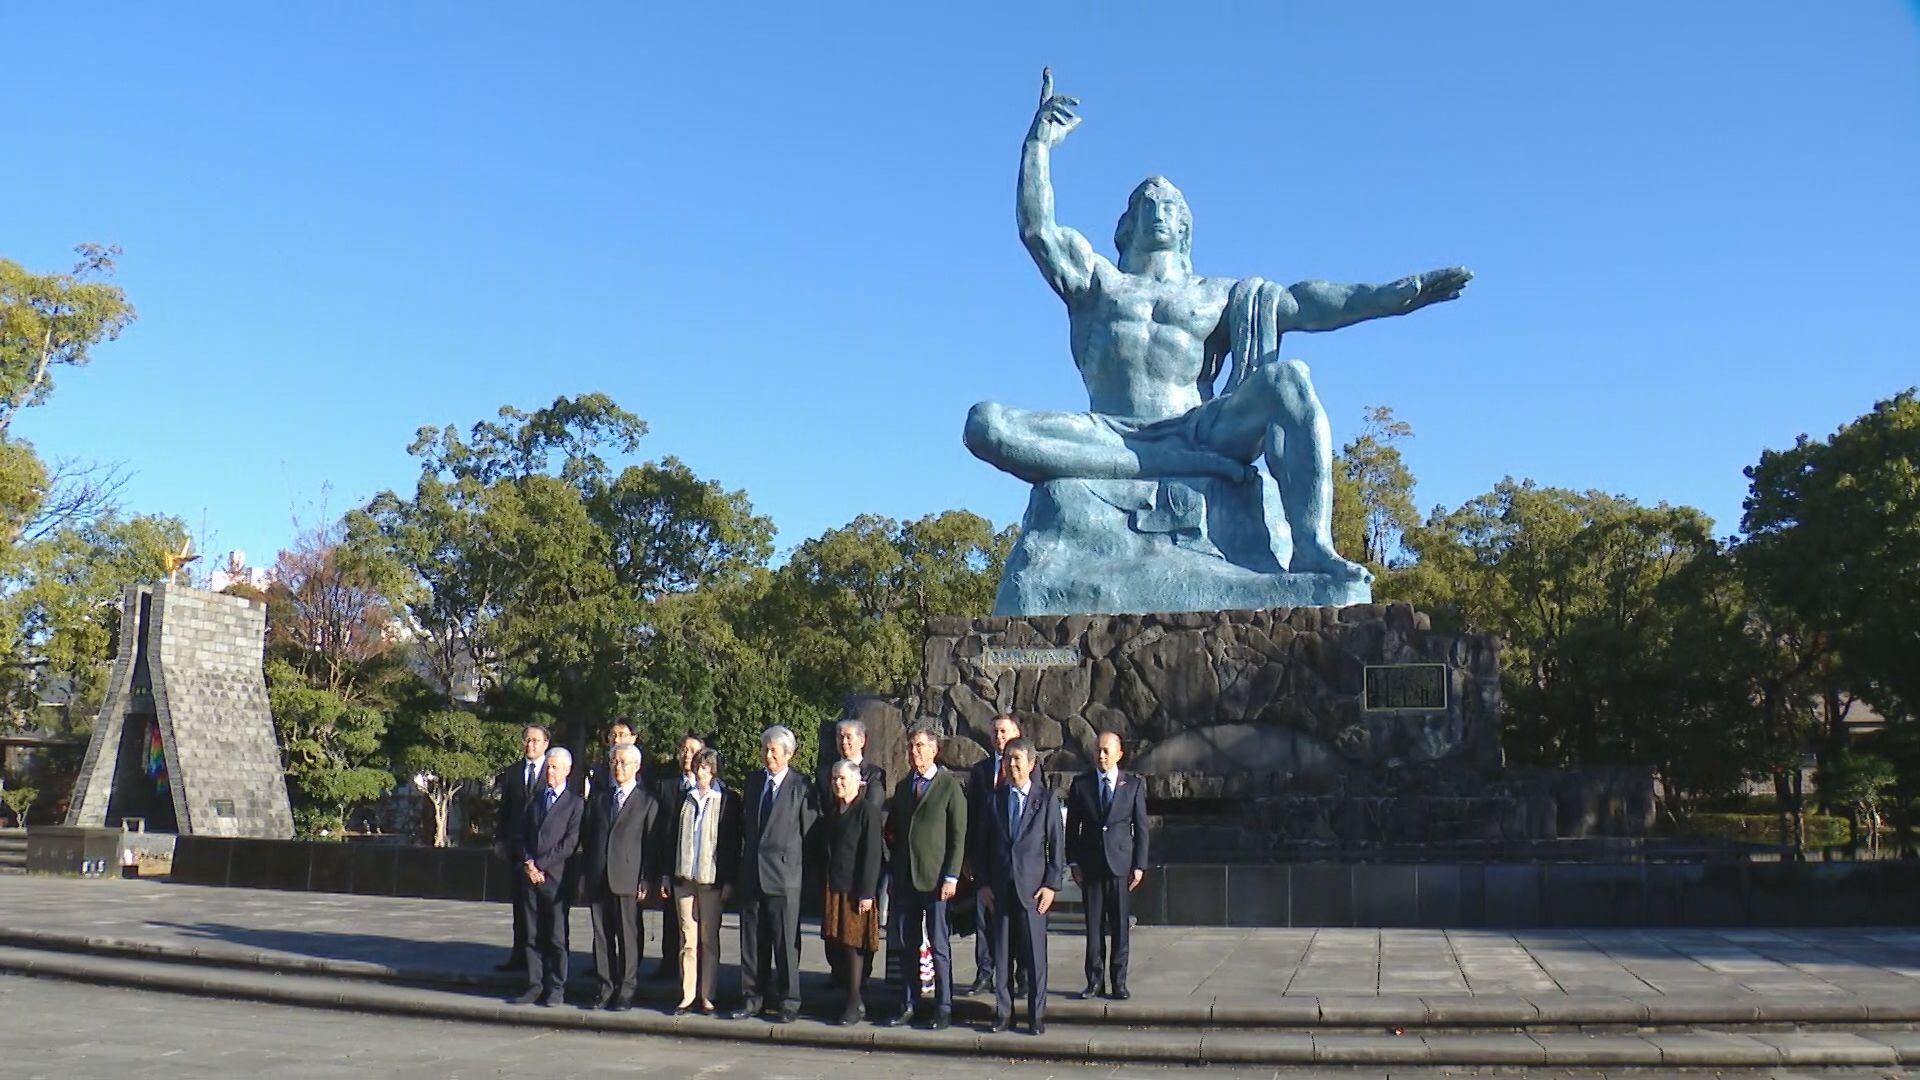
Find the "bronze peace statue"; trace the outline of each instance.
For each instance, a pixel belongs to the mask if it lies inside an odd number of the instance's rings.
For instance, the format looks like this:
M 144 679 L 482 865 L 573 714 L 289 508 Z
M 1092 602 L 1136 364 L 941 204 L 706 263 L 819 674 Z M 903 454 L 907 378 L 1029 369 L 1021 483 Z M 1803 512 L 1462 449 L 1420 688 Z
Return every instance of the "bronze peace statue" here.
M 1289 331 L 1327 331 L 1457 298 L 1472 275 L 1464 268 L 1446 268 L 1375 286 L 1306 281 L 1283 287 L 1256 277 L 1240 280 L 1195 275 L 1190 259 L 1193 216 L 1180 190 L 1163 177 L 1151 176 L 1134 189 L 1114 234 L 1117 264 L 1095 251 L 1085 235 L 1056 221 L 1050 170 L 1051 151 L 1080 124 L 1077 98 L 1054 94 L 1049 71 L 1020 158 L 1016 211 L 1021 240 L 1069 314 L 1071 351 L 1090 398 L 1085 412 L 1024 410 L 984 401 L 966 417 L 965 444 L 976 456 L 1035 485 L 996 599 L 996 615 L 1187 611 L 1362 603 L 1371 600 L 1371 574 L 1335 552 L 1331 536 L 1332 448 L 1328 419 L 1302 362 L 1279 359 L 1280 338 Z

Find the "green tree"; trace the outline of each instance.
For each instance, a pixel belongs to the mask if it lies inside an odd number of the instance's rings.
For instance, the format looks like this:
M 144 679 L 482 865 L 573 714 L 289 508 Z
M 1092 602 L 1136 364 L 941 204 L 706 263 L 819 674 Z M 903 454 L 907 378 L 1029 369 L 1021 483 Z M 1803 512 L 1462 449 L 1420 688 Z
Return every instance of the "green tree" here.
M 1412 425 L 1396 418 L 1388 406 L 1368 406 L 1360 434 L 1342 447 L 1335 463 L 1335 547 L 1357 561 L 1366 563 L 1378 576 L 1402 562 L 1401 537 L 1420 523 L 1414 500 L 1414 478 L 1396 445 L 1412 437 Z
M 34 274 L 12 260 L 0 258 L 0 439 L 21 409 L 41 403 L 53 391 L 53 370 L 63 366 L 80 367 L 90 360 L 92 347 L 103 341 L 115 339 L 136 315 L 121 289 L 102 280 L 112 274 L 119 248 L 84 243 L 74 249 L 79 258 L 71 272 L 60 274 Z
M 392 736 L 395 781 L 418 789 L 427 798 L 433 815 L 433 845 L 442 847 L 450 845 L 448 822 L 454 803 L 485 791 L 497 769 L 517 755 L 519 730 L 516 724 L 487 719 L 465 710 L 429 708 L 422 712 L 404 711 L 395 718 Z
M 382 738 L 387 728 L 387 718 L 372 706 L 351 703 L 335 691 L 313 686 L 302 673 L 284 659 L 269 659 L 266 670 L 271 710 L 283 758 L 297 828 L 302 836 L 343 836 L 347 811 L 354 805 L 375 800 L 391 789 L 395 778 L 386 766 Z

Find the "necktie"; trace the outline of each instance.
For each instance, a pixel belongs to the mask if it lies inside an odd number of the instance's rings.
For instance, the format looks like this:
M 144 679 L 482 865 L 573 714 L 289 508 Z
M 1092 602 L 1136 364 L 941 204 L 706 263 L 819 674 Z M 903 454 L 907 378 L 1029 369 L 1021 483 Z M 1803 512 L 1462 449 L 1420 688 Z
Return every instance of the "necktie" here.
M 543 806 L 543 813 L 550 810 L 557 798 L 557 792 L 552 787 L 546 788 Z
M 533 788 L 535 781 L 535 763 L 530 761 L 526 763 L 524 770 L 523 787 L 528 788 Z
M 770 816 L 776 791 L 776 786 L 770 777 L 763 786 L 763 795 L 760 818 L 761 827 L 764 831 L 767 820 Z
M 627 797 L 627 791 L 623 788 L 615 788 L 616 815 L 623 807 Z
M 1113 794 L 1110 776 L 1102 774 L 1101 783 L 1101 808 L 1103 816 L 1110 808 Z
M 1009 788 L 1009 798 L 1008 802 L 1009 822 L 1008 829 L 1010 837 L 1016 834 L 1020 817 L 1021 806 L 1023 799 L 1022 793 L 1018 789 Z
M 929 785 L 930 781 L 924 775 L 916 774 L 913 781 L 914 787 L 914 794 L 916 799 L 923 798 Z

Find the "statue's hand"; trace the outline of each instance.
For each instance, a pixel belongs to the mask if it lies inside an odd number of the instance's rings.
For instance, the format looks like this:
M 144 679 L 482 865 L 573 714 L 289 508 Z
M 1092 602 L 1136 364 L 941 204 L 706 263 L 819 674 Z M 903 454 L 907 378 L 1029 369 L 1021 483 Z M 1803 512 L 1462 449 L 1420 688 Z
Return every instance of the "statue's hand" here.
M 1044 69 L 1039 105 L 1027 138 L 1048 147 L 1055 146 L 1082 121 L 1073 111 L 1080 103 L 1076 97 L 1053 94 L 1050 69 Z
M 1473 277 L 1472 273 L 1464 267 L 1450 267 L 1418 275 L 1415 294 L 1409 308 L 1418 308 L 1434 303 L 1457 299 L 1466 285 Z

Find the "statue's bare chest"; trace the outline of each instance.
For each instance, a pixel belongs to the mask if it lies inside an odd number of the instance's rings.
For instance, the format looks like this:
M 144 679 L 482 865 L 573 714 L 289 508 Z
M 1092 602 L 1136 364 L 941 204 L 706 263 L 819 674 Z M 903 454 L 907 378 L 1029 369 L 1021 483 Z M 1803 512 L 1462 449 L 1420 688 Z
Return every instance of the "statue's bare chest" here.
M 1098 283 L 1093 291 L 1090 316 L 1119 330 L 1124 327 L 1151 330 L 1162 326 L 1203 340 L 1219 323 L 1225 304 L 1225 295 L 1199 279 L 1171 282 L 1120 274 Z

